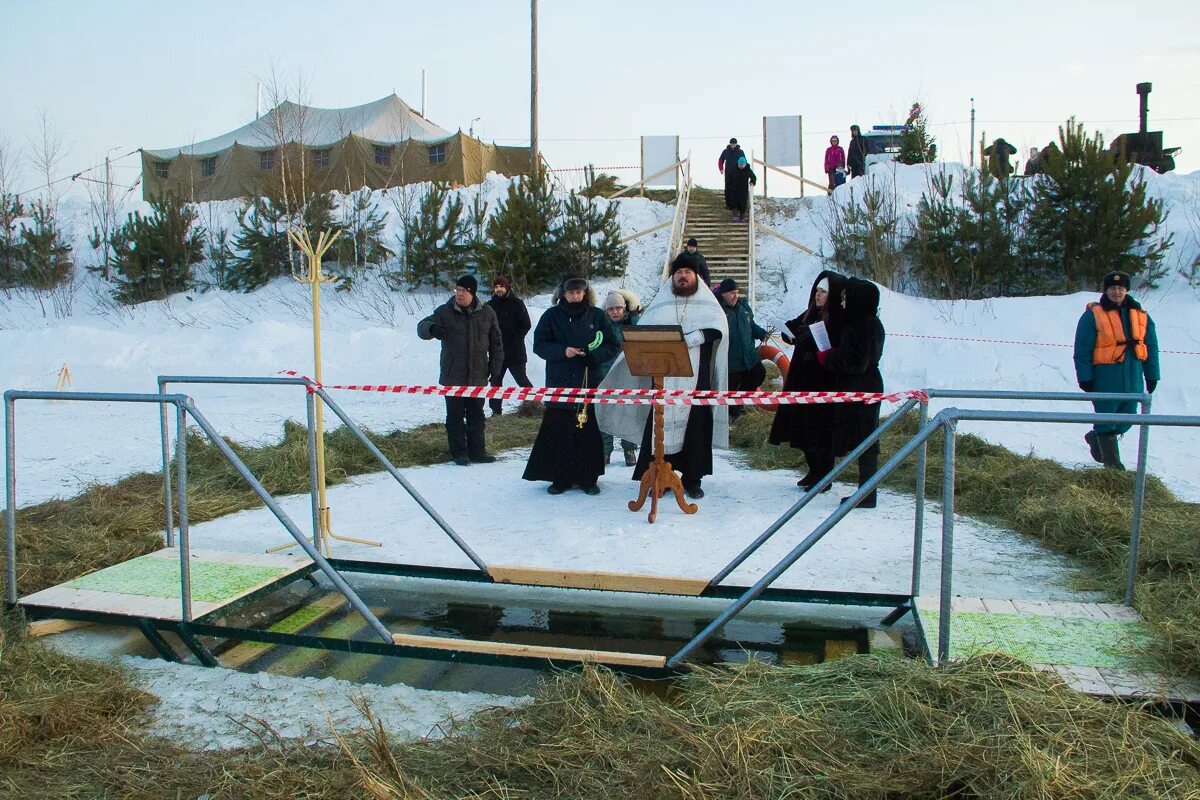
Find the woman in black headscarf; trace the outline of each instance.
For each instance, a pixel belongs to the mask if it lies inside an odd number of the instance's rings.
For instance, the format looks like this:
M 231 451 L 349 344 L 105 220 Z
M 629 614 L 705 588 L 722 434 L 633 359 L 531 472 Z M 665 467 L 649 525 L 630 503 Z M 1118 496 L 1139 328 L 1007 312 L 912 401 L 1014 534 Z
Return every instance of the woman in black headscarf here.
M 842 296 L 843 319 L 841 329 L 833 348 L 818 355 L 819 363 L 834 376 L 834 391 L 882 393 L 884 388 L 879 366 L 884 346 L 885 332 L 878 315 L 880 292 L 873 282 L 851 277 L 847 283 Z M 839 457 L 845 456 L 871 435 L 880 422 L 880 403 L 837 403 L 834 407 L 833 454 Z M 880 448 L 877 441 L 858 458 L 860 487 L 876 473 Z M 874 490 L 858 504 L 858 508 L 874 508 L 877 504 Z
M 602 365 L 613 360 L 619 352 L 619 344 L 607 314 L 595 306 L 595 295 L 585 279 L 571 276 L 561 285 L 556 304 L 544 312 L 534 331 L 533 351 L 546 361 L 546 387 L 596 388 L 603 377 Z M 541 424 L 522 478 L 532 481 L 551 481 L 548 492 L 557 496 L 576 485 L 589 495 L 598 494 L 597 478 L 604 473 L 602 442 L 593 404 L 578 402 L 546 402 Z
M 791 335 L 784 335 L 785 341 L 795 344 L 784 384 L 784 391 L 833 391 L 835 376 L 818 363 L 818 349 L 808 326 L 823 321 L 831 342 L 836 342 L 840 333 L 842 310 L 840 300 L 847 278 L 829 270 L 820 273 L 812 287 L 807 309 L 799 316 L 785 323 Z M 797 483 L 806 491 L 822 479 L 833 467 L 833 406 L 825 404 L 778 405 L 768 440 L 771 444 L 787 444 L 803 451 L 809 471 Z

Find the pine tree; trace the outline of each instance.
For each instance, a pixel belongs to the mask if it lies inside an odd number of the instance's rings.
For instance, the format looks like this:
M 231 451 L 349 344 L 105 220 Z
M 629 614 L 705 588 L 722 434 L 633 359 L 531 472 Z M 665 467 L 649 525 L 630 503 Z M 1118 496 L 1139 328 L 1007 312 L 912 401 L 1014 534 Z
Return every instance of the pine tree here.
M 1160 264 L 1173 242 L 1173 237 L 1155 238 L 1167 215 L 1163 201 L 1149 198 L 1140 167 L 1112 157 L 1099 133 L 1089 137 L 1082 126 L 1072 118 L 1059 131 L 1059 151 L 1046 161 L 1045 174 L 1034 182 L 1032 208 L 1028 216 L 1029 247 L 1026 254 L 1031 268 L 1042 272 L 1066 291 L 1097 288 L 1104 274 L 1119 269 L 1130 274 L 1162 275 Z
M 386 227 L 386 219 L 373 199 L 371 191 L 364 188 L 350 195 L 349 204 L 344 210 L 341 225 L 342 233 L 335 245 L 338 268 L 337 290 L 346 291 L 352 287 L 355 273 L 370 265 L 381 266 L 393 253 L 384 243 L 383 237 Z
M 908 117 L 901 134 L 901 145 L 898 160 L 904 164 L 930 163 L 936 160 L 937 147 L 933 138 L 927 131 L 927 122 L 920 102 L 914 102 L 910 110 Z
M 424 285 L 447 286 L 459 275 L 471 266 L 472 259 L 467 224 L 463 217 L 462 199 L 456 195 L 452 198 L 444 185 L 435 184 L 421 201 L 416 214 L 403 220 L 405 276 L 410 286 L 417 287 Z
M 584 168 L 585 186 L 580 193 L 587 198 L 607 197 L 617 192 L 622 188 L 616 176 L 603 173 L 596 173 L 594 166 L 590 164 Z
M 203 227 L 194 224 L 198 216 L 196 210 L 173 194 L 160 199 L 151 201 L 152 212 L 144 217 L 135 211 L 112 236 L 111 245 L 115 278 L 114 297 L 123 303 L 132 304 L 164 298 L 193 287 L 193 265 L 203 262 L 205 247 L 205 232 Z M 99 249 L 102 245 L 100 233 L 96 232 L 91 239 L 93 247 Z
M 38 289 L 50 289 L 71 279 L 74 269 L 71 246 L 63 238 L 53 211 L 47 203 L 39 201 L 31 206 L 32 227 L 21 226 L 21 241 L 18 246 L 19 262 L 17 285 Z
M 487 232 L 490 242 L 484 249 L 481 265 L 487 274 L 510 274 L 518 286 L 528 290 L 542 289 L 556 284 L 563 274 L 563 266 L 558 260 L 557 240 L 561 223 L 561 203 L 554 195 L 544 170 L 539 170 L 536 174 L 512 181 L 506 198 L 489 221 Z
M 20 235 L 17 225 L 17 220 L 25 216 L 26 211 L 18 196 L 14 194 L 0 194 L 0 289 L 19 285 L 19 277 L 22 267 L 20 257 Z
M 311 194 L 299 210 L 289 213 L 287 205 L 276 196 L 255 197 L 243 212 L 239 222 L 240 230 L 234 242 L 235 255 L 231 262 L 223 288 L 249 292 L 264 285 L 274 278 L 290 274 L 302 268 L 304 256 L 291 243 L 287 234 L 289 228 L 304 226 L 315 240 L 323 230 L 341 230 L 335 221 L 332 194 Z M 338 255 L 332 250 L 325 255 L 325 261 L 335 261 Z
M 609 203 L 602 212 L 597 203 L 579 194 L 571 192 L 563 206 L 563 220 L 557 239 L 561 267 L 564 271 L 588 278 L 621 275 L 626 268 L 629 260 L 628 250 L 620 241 L 620 233 L 616 203 Z

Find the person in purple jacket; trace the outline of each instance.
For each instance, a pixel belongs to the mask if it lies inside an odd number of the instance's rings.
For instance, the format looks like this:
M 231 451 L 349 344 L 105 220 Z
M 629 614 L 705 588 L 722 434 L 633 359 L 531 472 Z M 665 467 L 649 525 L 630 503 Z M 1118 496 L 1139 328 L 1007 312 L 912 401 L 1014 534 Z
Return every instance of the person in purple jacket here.
M 838 136 L 834 135 L 830 139 L 830 146 L 825 150 L 824 169 L 828 179 L 828 187 L 831 192 L 837 185 L 836 178 L 838 170 L 845 170 L 846 158 L 844 149 L 840 146 Z

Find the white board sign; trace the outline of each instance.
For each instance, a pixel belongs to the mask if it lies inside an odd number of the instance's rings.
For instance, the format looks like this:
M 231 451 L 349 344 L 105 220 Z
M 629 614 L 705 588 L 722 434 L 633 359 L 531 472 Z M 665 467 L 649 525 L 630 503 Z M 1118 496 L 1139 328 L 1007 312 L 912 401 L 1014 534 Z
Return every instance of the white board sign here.
M 764 162 L 770 165 L 780 167 L 795 167 L 801 165 L 801 116 L 767 116 L 763 117 L 764 127 L 765 147 Z
M 645 181 L 650 176 L 675 164 L 679 159 L 679 136 L 641 136 L 641 180 Z M 665 186 L 676 187 L 676 169 L 669 169 L 661 175 L 647 182 L 646 186 Z

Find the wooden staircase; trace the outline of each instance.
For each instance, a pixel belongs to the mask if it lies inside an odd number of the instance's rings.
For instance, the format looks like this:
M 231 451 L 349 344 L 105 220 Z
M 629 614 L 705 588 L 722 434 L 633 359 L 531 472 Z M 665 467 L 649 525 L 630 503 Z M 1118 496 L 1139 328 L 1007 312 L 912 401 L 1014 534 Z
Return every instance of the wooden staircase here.
M 723 192 L 693 187 L 689 201 L 687 219 L 678 250 L 682 250 L 688 238 L 694 237 L 698 240 L 701 252 L 707 260 L 713 283 L 730 276 L 745 292 L 750 283 L 749 226 L 747 222 L 732 222 L 732 212 L 725 208 Z

